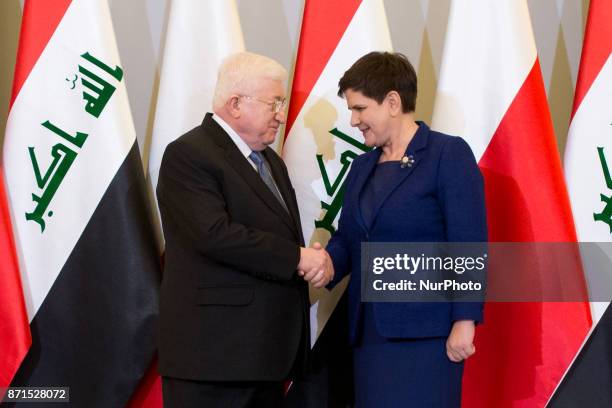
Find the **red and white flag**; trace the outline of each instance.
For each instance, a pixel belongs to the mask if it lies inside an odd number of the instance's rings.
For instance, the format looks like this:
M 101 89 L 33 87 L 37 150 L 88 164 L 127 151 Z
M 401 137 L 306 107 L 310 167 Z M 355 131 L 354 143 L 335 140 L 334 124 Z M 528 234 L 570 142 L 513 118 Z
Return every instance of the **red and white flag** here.
M 9 386 L 14 375 L 18 369 L 31 344 L 31 337 L 29 327 L 29 322 L 25 307 L 21 282 L 15 250 L 10 217 L 4 186 L 4 178 L 2 169 L 0 165 L 0 291 L 0 347 L 0 355 L 0 401 L 3 396 L 1 388 Z
M 339 79 L 357 59 L 372 51 L 391 51 L 391 43 L 384 6 L 382 0 L 346 0 L 334 2 L 323 0 L 309 0 L 305 5 L 286 128 L 286 137 L 283 150 L 283 156 L 297 197 L 305 240 L 307 244 L 317 242 L 325 245 L 337 225 L 343 198 L 343 184 L 353 158 L 367 150 L 360 131 L 350 127 L 350 113 L 344 100 L 337 96 Z M 343 283 L 336 286 L 331 294 L 325 290 L 311 292 L 311 342 L 313 346 L 347 285 L 348 278 Z
M 148 167 L 149 184 L 153 191 L 152 206 L 157 209 L 157 202 L 155 194 L 162 157 L 166 147 L 172 141 L 201 123 L 206 112 L 212 110 L 212 101 L 219 65 L 224 58 L 233 53 L 243 51 L 245 47 L 236 4 L 234 0 L 208 0 L 204 1 L 174 0 L 170 3 L 169 18 L 163 60 Z M 159 222 L 158 209 L 156 215 Z
M 490 242 L 574 242 L 576 235 L 539 64 L 526 0 L 454 0 L 451 7 L 432 127 L 436 130 L 463 137 L 470 144 L 484 176 Z M 476 342 L 477 353 L 466 362 L 463 392 L 463 407 L 543 407 L 579 348 L 591 323 L 588 302 L 571 303 L 532 302 L 528 303 L 487 303 L 485 309 L 485 323 L 477 329 Z

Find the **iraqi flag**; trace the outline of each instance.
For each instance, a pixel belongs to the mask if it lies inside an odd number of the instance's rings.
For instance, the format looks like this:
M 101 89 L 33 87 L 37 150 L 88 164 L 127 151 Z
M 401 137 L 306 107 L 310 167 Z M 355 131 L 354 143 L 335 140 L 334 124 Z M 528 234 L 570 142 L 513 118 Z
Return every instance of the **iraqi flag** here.
M 126 92 L 125 79 L 115 42 L 109 9 L 106 0 L 58 0 L 50 2 L 28 0 L 25 4 L 12 97 L 3 152 L 6 180 L 26 308 L 32 336 L 32 346 L 12 382 L 12 386 L 70 386 L 70 400 L 73 406 L 100 407 L 125 406 L 154 357 L 155 329 L 158 304 L 159 260 L 147 206 L 144 176 Z
M 454 0 L 451 6 L 432 126 L 436 130 L 463 137 L 471 146 L 484 176 L 490 241 L 502 242 L 574 242 L 576 237 L 541 74 L 526 0 Z M 579 348 L 591 323 L 588 303 L 571 303 L 534 302 L 530 303 L 487 303 L 485 307 L 485 323 L 476 330 L 476 354 L 466 362 L 463 386 L 463 407 L 543 407 Z
M 610 171 L 612 163 L 612 115 L 609 108 L 610 98 L 612 94 L 612 32 L 611 25 L 612 5 L 611 1 L 591 0 L 578 78 L 574 100 L 574 104 L 565 153 L 565 173 L 578 237 L 581 242 L 612 242 L 612 201 L 608 204 L 612 195 L 612 178 Z M 609 303 L 594 303 L 594 321 L 598 320 Z
M 166 147 L 172 141 L 201 123 L 206 112 L 212 110 L 212 102 L 218 69 L 222 60 L 230 54 L 243 51 L 245 47 L 236 4 L 234 0 L 209 0 L 203 1 L 181 0 L 173 0 L 170 4 L 169 18 L 161 72 L 161 76 L 148 167 L 148 178 L 152 192 L 156 189 L 162 157 Z M 156 210 L 156 220 L 161 226 L 156 201 L 153 193 L 152 205 Z
M 356 60 L 371 51 L 390 51 L 392 47 L 383 2 L 379 0 L 345 0 L 333 2 L 325 0 L 308 0 L 305 5 L 287 121 L 283 155 L 298 201 L 305 241 L 311 245 L 315 242 L 325 245 L 335 230 L 341 209 L 344 189 L 344 182 L 353 159 L 368 150 L 359 131 L 350 127 L 350 113 L 344 100 L 337 96 L 339 79 Z M 345 398 L 350 398 L 351 360 L 346 351 L 348 334 L 343 324 L 346 313 L 344 301 L 336 308 L 348 282 L 348 277 L 331 291 L 311 289 L 311 337 L 314 370 L 313 381 L 307 384 L 295 383 L 288 394 L 292 406 L 339 406 Z
M 612 4 L 609 0 L 591 0 L 585 34 L 581 62 L 575 95 L 573 112 L 565 155 L 565 173 L 579 241 L 609 243 L 612 239 L 612 180 L 610 171 L 612 164 L 612 113 L 609 108 L 612 88 Z M 598 302 L 594 305 L 594 320 L 598 321 L 591 334 L 558 388 L 549 405 L 554 408 L 582 406 L 595 408 L 612 406 L 612 341 L 612 310 L 607 302 Z

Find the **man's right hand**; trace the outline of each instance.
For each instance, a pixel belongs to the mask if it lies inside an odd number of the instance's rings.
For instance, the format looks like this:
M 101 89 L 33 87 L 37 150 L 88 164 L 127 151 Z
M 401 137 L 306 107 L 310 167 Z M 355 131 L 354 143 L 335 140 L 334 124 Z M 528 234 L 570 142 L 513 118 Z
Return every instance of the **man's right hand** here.
M 300 261 L 298 265 L 298 274 L 303 277 L 305 281 L 310 282 L 315 288 L 319 288 L 323 287 L 333 279 L 334 273 L 333 264 L 329 255 L 318 242 L 313 245 L 313 248 L 300 248 Z

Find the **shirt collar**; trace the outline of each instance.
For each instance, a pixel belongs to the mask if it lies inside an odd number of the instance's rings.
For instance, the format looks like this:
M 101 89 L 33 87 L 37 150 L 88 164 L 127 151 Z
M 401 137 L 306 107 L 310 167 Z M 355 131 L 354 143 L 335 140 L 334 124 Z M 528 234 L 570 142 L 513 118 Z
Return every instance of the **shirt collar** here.
M 244 141 L 233 128 L 219 116 L 213 113 L 212 117 L 223 129 L 229 136 L 234 143 L 238 148 L 245 158 L 249 159 L 249 155 L 250 155 L 252 151 L 248 145 Z

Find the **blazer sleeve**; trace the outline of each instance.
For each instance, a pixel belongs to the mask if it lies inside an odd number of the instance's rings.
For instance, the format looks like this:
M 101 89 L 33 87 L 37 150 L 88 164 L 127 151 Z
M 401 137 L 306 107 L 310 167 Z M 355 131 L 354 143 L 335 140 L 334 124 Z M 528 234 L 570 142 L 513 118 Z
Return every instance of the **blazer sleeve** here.
M 439 200 L 445 221 L 446 238 L 448 242 L 487 242 L 487 227 L 483 178 L 469 145 L 462 139 L 458 137 L 452 137 L 443 146 L 440 160 L 438 184 Z M 483 302 L 453 302 L 452 320 L 473 320 L 480 323 L 483 318 Z
M 233 221 L 226 210 L 226 204 L 221 184 L 210 169 L 205 168 L 189 146 L 172 142 L 166 149 L 161 165 L 157 193 L 165 234 L 178 234 L 184 245 L 190 246 L 207 258 L 262 279 L 271 280 L 290 280 L 294 275 L 299 261 L 300 249 L 297 243 L 270 232 L 261 230 Z M 165 227 L 172 225 L 170 230 Z
M 328 283 L 327 288 L 331 289 L 343 279 L 351 271 L 350 238 L 346 235 L 347 231 L 347 224 L 350 217 L 349 210 L 345 207 L 343 201 L 343 206 L 338 223 L 338 227 L 332 236 L 326 248 L 332 260 L 334 268 L 334 278 Z M 349 196 L 349 190 L 356 171 L 355 167 L 355 163 L 353 163 L 344 185 L 345 190 L 344 195 L 344 199 Z

